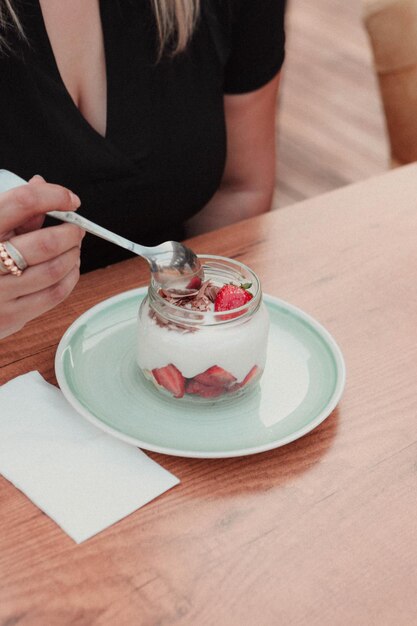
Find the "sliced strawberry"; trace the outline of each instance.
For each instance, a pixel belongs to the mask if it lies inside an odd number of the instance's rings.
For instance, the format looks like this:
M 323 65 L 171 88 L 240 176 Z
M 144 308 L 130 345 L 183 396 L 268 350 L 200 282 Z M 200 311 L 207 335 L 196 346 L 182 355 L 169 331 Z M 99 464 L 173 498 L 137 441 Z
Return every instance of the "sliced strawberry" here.
M 225 390 L 223 386 L 211 386 L 205 385 L 195 379 L 189 379 L 186 384 L 186 393 L 196 395 L 206 398 L 212 398 L 217 397 L 223 394 Z
M 180 398 L 184 396 L 185 390 L 185 379 L 179 370 L 172 363 L 164 367 L 152 369 L 152 372 L 158 384 L 165 388 L 168 391 L 176 398 Z
M 219 366 L 215 365 L 203 372 L 195 376 L 194 380 L 208 386 L 220 387 L 225 386 L 225 387 L 230 385 L 236 381 L 236 377 L 224 369 Z
M 245 377 L 240 384 L 242 388 L 243 387 L 249 383 L 254 378 L 260 373 L 260 368 L 256 365 L 254 365 Z
M 214 305 L 215 311 L 228 311 L 242 306 L 252 299 L 253 295 L 247 289 L 231 284 L 226 284 L 221 288 L 216 297 Z
M 194 276 L 189 282 L 186 287 L 188 289 L 200 289 L 202 283 L 201 279 L 197 276 Z
M 242 381 L 239 383 L 232 384 L 227 390 L 230 394 L 241 389 L 254 379 L 258 375 L 260 371 L 259 367 L 255 365 L 251 369 Z

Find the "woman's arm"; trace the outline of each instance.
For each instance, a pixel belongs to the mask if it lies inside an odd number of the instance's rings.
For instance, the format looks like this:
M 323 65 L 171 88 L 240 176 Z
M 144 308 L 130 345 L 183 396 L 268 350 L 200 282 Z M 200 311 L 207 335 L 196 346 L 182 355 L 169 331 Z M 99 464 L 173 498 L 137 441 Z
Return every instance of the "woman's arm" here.
M 275 181 L 275 125 L 277 93 L 280 75 L 278 74 L 274 79 L 256 91 L 244 94 L 225 96 L 225 113 L 227 133 L 227 156 L 224 174 L 220 187 L 208 204 L 197 214 L 187 222 L 187 236 L 196 235 L 268 211 L 271 207 Z

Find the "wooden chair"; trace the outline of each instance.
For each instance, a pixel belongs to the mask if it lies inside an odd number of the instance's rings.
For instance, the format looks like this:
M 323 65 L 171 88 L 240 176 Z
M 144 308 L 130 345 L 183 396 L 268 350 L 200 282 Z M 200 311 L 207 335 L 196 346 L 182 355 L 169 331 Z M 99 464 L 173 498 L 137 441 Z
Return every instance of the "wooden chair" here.
M 417 0 L 364 0 L 364 23 L 370 39 L 386 120 L 388 133 L 390 142 L 392 165 L 395 166 L 417 161 Z

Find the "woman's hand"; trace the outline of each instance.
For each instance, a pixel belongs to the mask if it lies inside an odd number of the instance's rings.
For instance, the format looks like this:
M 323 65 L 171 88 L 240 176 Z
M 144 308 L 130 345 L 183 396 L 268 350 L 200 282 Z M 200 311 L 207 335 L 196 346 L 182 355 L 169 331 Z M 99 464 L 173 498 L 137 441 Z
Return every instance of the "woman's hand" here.
M 28 321 L 40 315 L 65 299 L 70 293 L 79 279 L 80 247 L 84 232 L 76 226 L 64 223 L 59 225 L 41 229 L 45 213 L 51 210 L 75 210 L 80 204 L 80 199 L 67 189 L 61 186 L 47 183 L 40 177 L 36 176 L 28 184 L 0 194 L 0 242 L 9 241 L 23 256 L 28 266 L 19 277 L 8 273 L 0 273 L 0 339 L 20 330 Z

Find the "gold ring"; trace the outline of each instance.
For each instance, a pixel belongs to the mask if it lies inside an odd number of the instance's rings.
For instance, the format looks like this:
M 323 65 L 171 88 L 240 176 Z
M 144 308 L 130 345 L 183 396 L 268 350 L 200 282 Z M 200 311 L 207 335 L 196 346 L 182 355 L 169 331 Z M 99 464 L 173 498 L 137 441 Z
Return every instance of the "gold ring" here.
M 6 242 L 0 242 L 0 265 L 2 273 L 9 273 L 15 276 L 21 276 L 23 272 L 18 266 L 13 258 L 9 253 L 6 248 Z M 23 258 L 22 256 L 24 263 L 26 263 Z

